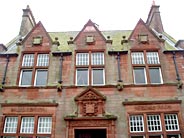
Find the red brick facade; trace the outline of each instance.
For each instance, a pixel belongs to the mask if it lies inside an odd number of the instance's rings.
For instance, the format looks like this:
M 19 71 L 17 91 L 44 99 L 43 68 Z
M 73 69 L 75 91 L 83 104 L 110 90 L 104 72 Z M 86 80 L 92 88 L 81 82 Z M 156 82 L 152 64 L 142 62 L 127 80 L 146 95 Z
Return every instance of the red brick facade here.
M 184 99 L 182 83 L 184 76 L 183 66 L 184 62 L 183 55 L 183 50 L 179 49 L 171 44 L 168 44 L 169 37 L 157 31 L 154 27 L 155 23 L 161 22 L 160 18 L 155 18 L 156 22 L 152 23 L 148 20 L 146 24 L 140 19 L 134 29 L 129 33 L 115 31 L 109 32 L 101 32 L 95 24 L 90 20 L 86 23 L 80 32 L 53 33 L 47 32 L 41 22 L 37 23 L 23 39 L 19 39 L 13 43 L 16 47 L 10 46 L 4 52 L 0 53 L 0 60 L 1 64 L 0 73 L 0 81 L 2 82 L 0 86 L 0 133 L 1 137 L 6 137 L 57 138 L 93 138 L 99 136 L 102 138 L 180 138 L 184 137 Z M 154 8 L 159 8 L 153 5 L 149 16 L 153 16 L 154 12 Z M 70 39 L 70 43 L 66 42 Z

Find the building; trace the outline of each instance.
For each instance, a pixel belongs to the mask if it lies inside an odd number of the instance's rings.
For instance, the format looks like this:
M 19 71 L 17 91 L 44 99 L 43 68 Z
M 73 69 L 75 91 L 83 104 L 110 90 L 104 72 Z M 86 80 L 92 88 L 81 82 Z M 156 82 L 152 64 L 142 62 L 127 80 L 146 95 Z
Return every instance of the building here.
M 0 60 L 1 64 L 0 71 L 0 135 L 4 138 L 184 138 L 184 92 L 183 88 L 184 72 L 183 68 L 184 64 L 183 50 L 184 46 L 183 40 L 179 40 L 178 42 L 164 31 L 159 10 L 159 6 L 152 4 L 146 23 L 141 18 L 132 30 L 100 31 L 98 27 L 93 21 L 89 20 L 79 32 L 74 31 L 66 32 L 47 32 L 41 22 L 36 23 L 33 15 L 28 5 L 23 11 L 22 21 L 19 34 L 7 45 L 0 44 Z

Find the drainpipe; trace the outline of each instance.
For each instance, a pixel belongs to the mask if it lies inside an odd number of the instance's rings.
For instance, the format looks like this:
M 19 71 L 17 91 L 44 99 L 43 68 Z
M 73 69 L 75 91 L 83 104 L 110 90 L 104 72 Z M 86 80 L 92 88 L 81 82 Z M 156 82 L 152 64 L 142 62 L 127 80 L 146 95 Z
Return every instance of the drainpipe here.
M 9 55 L 7 55 L 6 58 L 7 60 L 4 73 L 2 84 L 3 86 L 5 83 L 5 82 L 7 71 L 8 65 L 10 60 L 9 59 Z
M 61 52 L 60 58 L 60 62 L 59 75 L 59 79 L 58 83 L 61 84 L 62 82 L 62 69 L 63 63 L 64 57 L 63 59 L 63 54 Z
M 117 56 L 118 68 L 118 78 L 119 78 L 118 82 L 123 82 L 121 78 L 121 74 L 120 65 L 120 54 L 121 53 L 117 52 Z
M 175 67 L 176 73 L 176 79 L 178 82 L 178 88 L 181 88 L 183 84 L 181 81 L 180 74 L 179 76 L 178 68 L 176 62 L 176 56 L 174 51 L 173 53 L 173 59 Z

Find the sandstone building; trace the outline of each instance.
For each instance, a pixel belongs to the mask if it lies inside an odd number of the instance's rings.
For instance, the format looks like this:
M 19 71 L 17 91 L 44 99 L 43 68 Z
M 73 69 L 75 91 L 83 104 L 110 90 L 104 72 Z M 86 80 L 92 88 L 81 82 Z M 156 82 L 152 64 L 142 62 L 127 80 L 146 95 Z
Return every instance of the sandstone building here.
M 159 6 L 152 5 L 146 22 L 140 19 L 133 30 L 122 30 L 100 31 L 97 25 L 90 20 L 82 27 L 81 31 L 55 32 L 48 32 L 41 22 L 36 23 L 32 12 L 28 5 L 23 11 L 22 21 L 19 34 L 11 41 L 6 45 L 0 44 L 0 124 L 0 134 L 2 138 L 180 138 L 184 137 L 184 90 L 183 86 L 184 74 L 184 40 L 177 41 L 165 32 L 162 24 Z

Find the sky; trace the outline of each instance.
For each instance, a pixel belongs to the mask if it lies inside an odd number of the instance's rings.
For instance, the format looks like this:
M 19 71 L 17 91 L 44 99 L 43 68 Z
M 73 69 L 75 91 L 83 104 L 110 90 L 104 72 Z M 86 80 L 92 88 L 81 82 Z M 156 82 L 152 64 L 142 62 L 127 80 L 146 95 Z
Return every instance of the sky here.
M 90 0 L 28 0 L 0 0 L 0 6 L 1 4 L 0 13 L 0 43 L 6 44 L 18 35 L 21 23 L 23 13 L 22 9 L 25 9 L 27 5 L 29 5 L 37 22 L 41 21 L 45 28 L 49 32 L 55 32 L 76 31 L 80 31 L 90 18 L 94 23 L 99 24 L 99 28 L 101 31 L 108 30 L 133 30 L 140 18 L 145 22 L 146 22 L 153 0 Z M 160 12 L 163 25 L 165 31 L 177 40 L 184 39 L 184 7 L 183 9 L 184 1 L 182 0 L 155 0 L 156 5 L 160 5 Z

